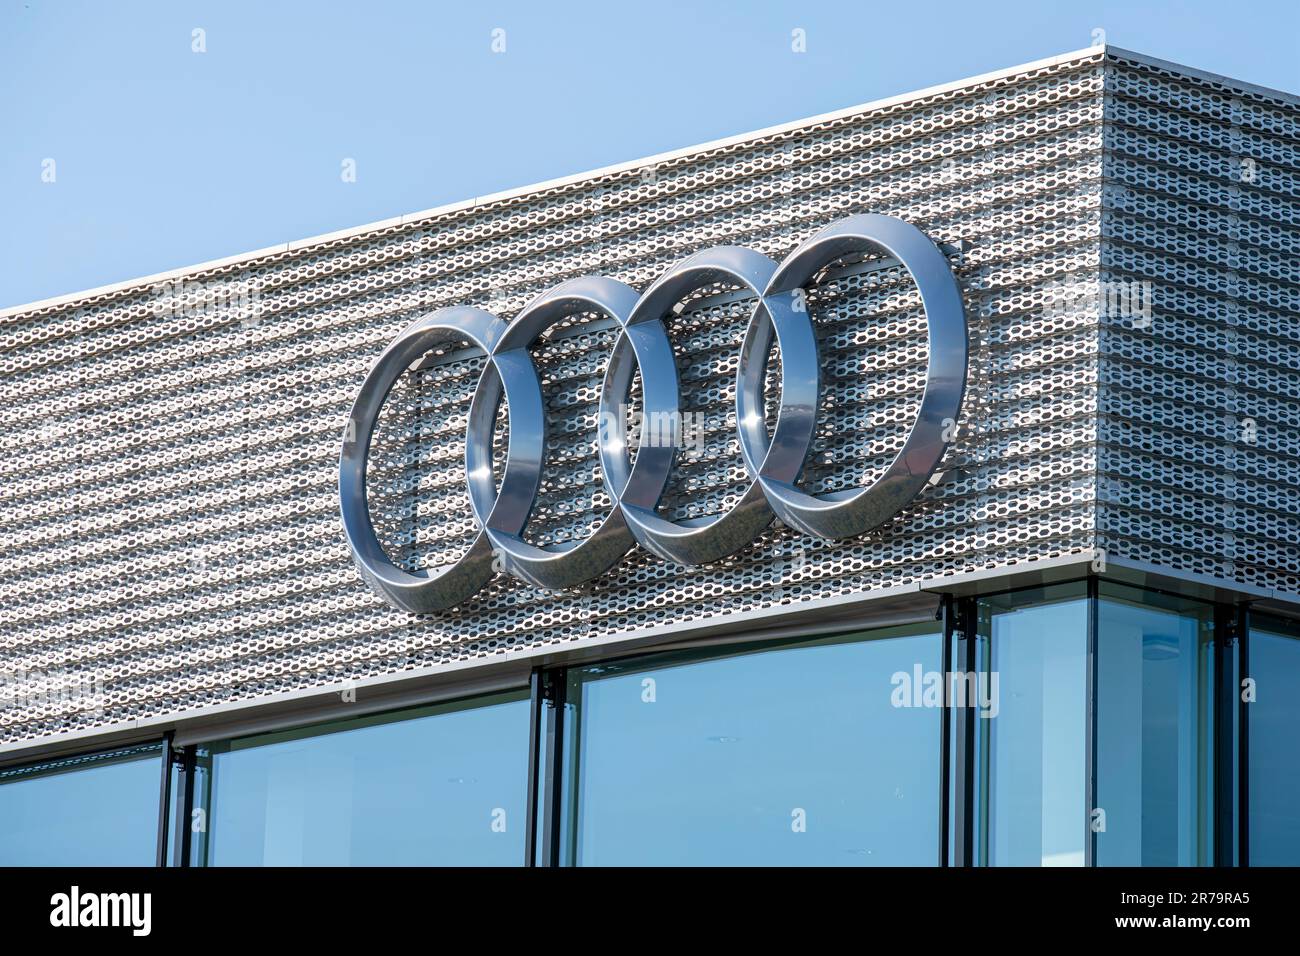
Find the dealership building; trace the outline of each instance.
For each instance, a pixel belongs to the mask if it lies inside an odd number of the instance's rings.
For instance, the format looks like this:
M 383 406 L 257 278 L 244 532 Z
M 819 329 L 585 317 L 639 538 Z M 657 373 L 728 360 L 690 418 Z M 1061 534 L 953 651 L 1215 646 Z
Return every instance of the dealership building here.
M 1297 865 L 1300 852 L 1300 98 L 1110 47 L 1098 47 L 634 162 L 0 312 L 0 533 L 0 865 Z

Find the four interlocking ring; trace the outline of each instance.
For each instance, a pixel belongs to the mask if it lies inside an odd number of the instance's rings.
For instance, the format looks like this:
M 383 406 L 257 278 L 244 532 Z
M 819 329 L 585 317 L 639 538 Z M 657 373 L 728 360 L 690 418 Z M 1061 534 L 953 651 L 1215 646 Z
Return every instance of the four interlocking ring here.
M 967 370 L 966 320 L 959 286 L 942 252 L 916 227 L 896 217 L 870 214 L 840 219 L 800 245 L 780 264 L 759 253 L 733 245 L 706 249 L 680 262 L 641 294 L 611 278 L 587 276 L 564 282 L 536 298 L 510 323 L 472 306 L 441 309 L 414 322 L 391 343 L 366 376 L 351 411 L 340 462 L 339 493 L 344 530 L 363 578 L 392 605 L 410 612 L 431 612 L 460 604 L 480 589 L 494 573 L 494 557 L 511 574 L 537 587 L 564 588 L 587 582 L 609 570 L 637 543 L 666 560 L 689 566 L 710 563 L 751 543 L 775 518 L 803 532 L 830 539 L 859 535 L 889 520 L 911 501 L 936 470 L 961 409 Z M 656 441 L 641 427 L 634 461 L 619 429 L 602 429 L 598 444 L 603 480 L 614 505 L 588 537 L 568 547 L 545 549 L 526 542 L 523 535 L 538 491 L 546 449 L 546 420 L 541 385 L 529 349 L 548 328 L 569 315 L 594 312 L 610 316 L 620 328 L 599 393 L 602 423 L 626 404 L 635 372 L 640 370 L 642 421 L 680 422 L 677 365 L 662 319 L 692 291 L 719 283 L 739 285 L 757 296 L 741 345 L 736 394 L 737 431 L 749 485 L 731 510 L 703 521 L 676 522 L 656 511 L 675 460 L 676 448 Z M 871 251 L 894 257 L 906 268 L 919 289 L 928 327 L 928 371 L 920 408 L 903 447 L 883 473 L 868 487 L 816 497 L 796 487 L 814 438 L 820 391 L 820 362 L 812 321 L 804 303 L 803 288 L 826 266 L 849 255 Z M 399 377 L 434 346 L 449 339 L 472 342 L 488 356 L 470 407 L 465 454 L 470 504 L 479 530 L 467 553 L 452 563 L 412 574 L 393 565 L 376 538 L 367 501 L 366 470 L 371 439 L 383 402 Z M 770 436 L 765 411 L 765 380 L 774 335 L 780 350 L 780 407 Z M 508 452 L 498 488 L 493 470 L 492 442 L 497 413 L 503 397 L 509 410 Z

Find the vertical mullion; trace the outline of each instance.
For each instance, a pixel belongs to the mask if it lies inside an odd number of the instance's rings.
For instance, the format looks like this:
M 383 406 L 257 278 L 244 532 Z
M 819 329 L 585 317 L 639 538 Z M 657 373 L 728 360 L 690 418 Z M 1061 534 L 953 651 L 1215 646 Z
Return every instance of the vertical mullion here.
M 1093 815 L 1097 808 L 1097 757 L 1096 753 L 1098 708 L 1097 665 L 1099 607 L 1099 578 L 1091 574 L 1087 580 L 1087 614 L 1086 687 L 1087 711 L 1085 735 L 1085 748 L 1086 814 L 1083 823 L 1085 827 L 1085 867 L 1097 866 L 1096 849 L 1096 831 L 1093 824 Z
M 1212 700 L 1214 741 L 1211 749 L 1213 762 L 1213 866 L 1232 866 L 1234 861 L 1235 815 L 1236 811 L 1234 753 L 1236 741 L 1235 725 L 1237 716 L 1233 703 L 1233 685 L 1235 681 L 1234 659 L 1238 637 L 1238 612 L 1234 606 L 1218 604 L 1215 609 Z
M 194 805 L 197 747 L 192 745 L 183 749 L 182 756 L 182 793 L 180 818 L 177 822 L 179 828 L 175 865 L 182 867 L 191 867 L 192 841 L 192 817 Z
M 972 803 L 975 822 L 973 829 L 973 865 L 988 866 L 990 850 L 989 832 L 992 809 L 991 800 L 991 761 L 993 725 L 990 718 L 981 715 L 978 703 L 979 686 L 991 686 L 992 675 L 998 663 L 994 655 L 992 611 L 973 598 L 970 606 L 972 654 L 976 676 L 976 699 L 971 704 L 971 720 L 977 760 L 974 765 L 976 774 L 972 787 Z
M 163 744 L 162 763 L 157 831 L 156 866 L 167 867 L 167 852 L 169 832 L 169 818 L 171 806 L 172 748 L 173 733 L 169 731 L 164 735 Z
M 539 794 L 541 783 L 539 776 L 541 760 L 541 722 L 543 717 L 542 672 L 539 668 L 534 668 L 530 676 L 530 730 L 528 772 L 528 803 L 526 820 L 525 867 L 537 866 L 537 839 L 540 807 Z
M 957 733 L 955 774 L 956 780 L 954 818 L 955 822 L 954 847 L 956 865 L 965 867 L 974 866 L 974 836 L 975 726 L 970 701 L 963 701 L 964 706 L 957 708 L 950 698 L 953 681 L 951 675 L 945 678 L 945 701 L 955 712 Z M 958 598 L 958 619 L 960 634 L 958 649 L 957 671 L 963 676 L 976 670 L 973 598 Z
M 1249 779 L 1248 774 L 1249 752 L 1248 722 L 1249 716 L 1249 706 L 1242 698 L 1242 681 L 1250 676 L 1249 659 L 1250 635 L 1250 605 L 1243 604 L 1238 607 L 1237 623 L 1238 671 L 1231 686 L 1232 705 L 1237 717 L 1236 727 L 1237 731 L 1236 747 L 1237 751 L 1236 771 L 1237 779 L 1237 843 L 1236 864 L 1241 867 L 1249 867 Z
M 567 678 L 567 671 L 561 668 L 544 672 L 543 681 L 546 703 L 546 741 L 547 745 L 544 778 L 543 805 L 544 837 L 542 866 L 560 866 L 562 833 L 561 818 L 563 803 L 563 761 L 564 715 Z
M 940 798 L 940 833 L 939 866 L 950 866 L 951 824 L 951 786 L 952 744 L 953 740 L 951 707 L 947 706 L 946 689 L 952 669 L 952 642 L 955 628 L 954 613 L 954 597 L 946 593 L 942 598 L 940 612 L 943 624 L 943 634 L 941 674 L 945 683 L 945 698 L 941 709 Z

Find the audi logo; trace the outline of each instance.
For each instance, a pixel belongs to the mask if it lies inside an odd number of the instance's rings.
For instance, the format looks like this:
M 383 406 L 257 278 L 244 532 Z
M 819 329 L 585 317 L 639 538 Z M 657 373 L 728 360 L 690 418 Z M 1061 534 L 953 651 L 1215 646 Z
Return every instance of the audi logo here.
M 941 250 L 915 226 L 893 216 L 866 214 L 840 219 L 805 241 L 780 263 L 737 245 L 709 248 L 682 260 L 641 293 L 610 277 L 586 276 L 564 282 L 535 298 L 512 322 L 467 305 L 445 308 L 414 321 L 391 343 L 367 373 L 352 408 L 341 452 L 339 482 L 340 507 L 345 534 L 362 577 L 384 600 L 407 612 L 447 610 L 473 596 L 500 568 L 532 585 L 550 589 L 572 587 L 603 575 L 637 544 L 664 559 L 686 567 L 707 564 L 745 547 L 777 518 L 797 530 L 832 540 L 859 535 L 896 516 L 927 483 L 941 459 L 964 396 L 967 366 L 966 322 L 959 286 Z M 740 347 L 735 404 L 736 426 L 749 485 L 731 510 L 702 522 L 674 522 L 656 511 L 676 459 L 676 442 L 656 441 L 648 428 L 639 429 L 634 459 L 623 429 L 602 427 L 597 441 L 603 481 L 614 505 L 590 536 L 563 549 L 540 549 L 522 537 L 541 482 L 547 431 L 541 382 L 528 349 L 551 325 L 573 314 L 598 313 L 611 317 L 619 329 L 602 383 L 599 421 L 622 421 L 635 372 L 640 371 L 642 421 L 680 422 L 679 389 L 674 353 L 662 319 L 693 290 L 721 282 L 741 286 L 757 296 Z M 820 392 L 820 362 L 812 320 L 805 306 L 803 289 L 824 267 L 853 253 L 880 252 L 903 264 L 919 289 L 927 322 L 928 368 L 922 400 L 903 447 L 882 474 L 866 487 L 816 497 L 796 487 L 815 434 Z M 470 548 L 454 562 L 412 574 L 392 564 L 376 537 L 367 501 L 366 474 L 370 444 L 383 402 L 399 377 L 436 344 L 450 340 L 472 342 L 488 357 L 469 410 L 465 454 L 469 499 L 478 531 Z M 780 393 L 776 422 L 769 435 L 765 410 L 765 378 L 774 335 L 780 352 Z M 509 407 L 508 450 L 498 489 L 492 462 L 492 437 L 502 398 Z

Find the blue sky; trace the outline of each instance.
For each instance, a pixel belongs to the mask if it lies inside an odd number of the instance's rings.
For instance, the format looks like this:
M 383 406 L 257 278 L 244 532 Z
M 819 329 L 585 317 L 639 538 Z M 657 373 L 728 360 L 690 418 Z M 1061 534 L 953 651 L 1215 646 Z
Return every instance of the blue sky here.
M 0 308 L 114 282 L 669 150 L 1085 47 L 1101 27 L 1110 43 L 1276 88 L 1300 92 L 1300 5 L 1290 2 L 1035 3 L 1031 2 L 689 2 L 621 3 L 247 2 L 0 0 L 0 281 Z M 794 29 L 805 31 L 807 52 L 792 52 Z M 504 29 L 505 52 L 493 53 L 493 30 Z M 206 53 L 192 51 L 194 29 L 203 29 Z M 341 176 L 344 159 L 355 160 L 355 183 Z

